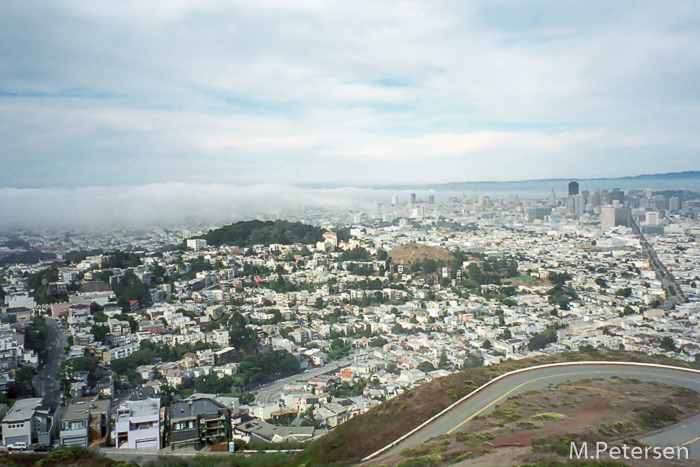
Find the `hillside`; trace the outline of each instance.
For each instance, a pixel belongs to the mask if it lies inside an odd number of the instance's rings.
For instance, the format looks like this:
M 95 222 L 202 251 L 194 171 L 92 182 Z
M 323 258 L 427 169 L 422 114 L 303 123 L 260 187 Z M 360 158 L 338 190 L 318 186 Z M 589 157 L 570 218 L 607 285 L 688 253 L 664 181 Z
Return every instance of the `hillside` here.
M 203 237 L 209 245 L 220 246 L 225 244 L 243 247 L 249 247 L 256 244 L 292 244 L 296 243 L 311 244 L 322 240 L 325 230 L 317 227 L 297 222 L 293 223 L 285 220 L 267 221 L 254 220 L 238 222 L 216 229 L 212 229 Z
M 410 242 L 395 248 L 389 251 L 388 255 L 391 259 L 392 263 L 399 264 L 412 264 L 417 262 L 421 262 L 427 259 L 436 261 L 439 264 L 445 264 L 453 259 L 453 254 L 448 250 L 438 247 L 425 245 L 414 242 Z
M 651 356 L 634 352 L 589 350 L 580 352 L 569 352 L 552 356 L 532 358 L 516 361 L 508 361 L 498 365 L 473 369 L 459 372 L 423 385 L 386 402 L 362 415 L 352 418 L 325 436 L 311 443 L 305 450 L 294 457 L 292 465 L 306 463 L 310 465 L 324 465 L 343 462 L 356 462 L 398 438 L 473 390 L 500 375 L 510 371 L 542 364 L 570 361 L 622 361 L 647 362 L 686 367 L 690 366 L 681 361 L 661 356 Z

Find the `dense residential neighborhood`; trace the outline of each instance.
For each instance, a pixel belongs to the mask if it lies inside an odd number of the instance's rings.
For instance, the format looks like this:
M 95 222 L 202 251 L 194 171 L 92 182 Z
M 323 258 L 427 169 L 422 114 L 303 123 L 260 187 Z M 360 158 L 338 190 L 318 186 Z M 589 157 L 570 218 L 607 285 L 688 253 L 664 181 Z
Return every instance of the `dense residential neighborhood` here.
M 579 193 L 563 198 L 536 202 L 475 196 L 450 199 L 443 203 L 415 199 L 376 208 L 375 212 L 307 213 L 296 222 L 243 222 L 208 231 L 154 229 L 147 233 L 114 232 L 112 236 L 21 232 L 0 238 L 3 257 L 35 249 L 55 256 L 35 264 L 7 263 L 0 270 L 3 304 L 0 329 L 0 373 L 2 444 L 6 446 L 73 445 L 109 447 L 114 449 L 229 450 L 229 444 L 300 442 L 318 438 L 342 423 L 418 385 L 465 368 L 591 347 L 657 353 L 696 363 L 700 354 L 700 222 L 700 200 L 689 194 L 660 194 L 647 190 Z M 60 355 L 56 368 L 49 368 L 50 355 Z

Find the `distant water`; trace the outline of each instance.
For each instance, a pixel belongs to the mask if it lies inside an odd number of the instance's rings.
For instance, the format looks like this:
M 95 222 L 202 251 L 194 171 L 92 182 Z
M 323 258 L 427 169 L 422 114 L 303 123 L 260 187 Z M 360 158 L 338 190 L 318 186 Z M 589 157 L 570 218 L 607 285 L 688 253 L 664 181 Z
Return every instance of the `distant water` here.
M 586 190 L 592 193 L 596 190 L 610 190 L 618 188 L 626 193 L 632 189 L 641 189 L 650 188 L 655 191 L 672 190 L 686 190 L 700 192 L 700 175 L 695 173 L 686 177 L 657 175 L 645 177 L 610 179 L 533 180 L 529 181 L 501 182 L 469 182 L 428 186 L 418 186 L 413 189 L 403 186 L 396 190 L 396 195 L 407 197 L 412 193 L 416 193 L 417 197 L 426 200 L 429 195 L 434 194 L 437 202 L 444 201 L 453 196 L 460 197 L 465 194 L 469 197 L 474 194 L 482 196 L 489 196 L 495 199 L 506 199 L 511 195 L 516 195 L 522 199 L 547 199 L 552 188 L 558 198 L 566 197 L 568 193 L 568 182 L 573 181 L 579 182 L 579 192 Z M 391 187 L 383 187 L 381 192 L 391 192 Z

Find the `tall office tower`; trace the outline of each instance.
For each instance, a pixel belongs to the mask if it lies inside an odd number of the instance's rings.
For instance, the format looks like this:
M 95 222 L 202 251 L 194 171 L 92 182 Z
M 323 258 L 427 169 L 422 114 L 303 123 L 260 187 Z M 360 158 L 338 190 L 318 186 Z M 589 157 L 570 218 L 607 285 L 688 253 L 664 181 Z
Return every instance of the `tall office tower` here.
M 597 190 L 590 196 L 590 203 L 593 208 L 600 206 L 601 202 L 601 197 L 600 192 L 601 191 Z
M 601 228 L 602 232 L 606 232 L 615 226 L 615 207 L 611 205 L 605 205 L 600 207 L 600 212 Z
M 679 197 L 674 196 L 669 199 L 669 210 L 675 212 L 680 211 L 681 207 L 681 202 Z
M 415 205 L 416 203 L 416 195 L 415 193 L 411 193 L 410 198 L 410 203 L 411 205 Z
M 615 226 L 622 226 L 631 227 L 632 218 L 631 217 L 631 209 L 627 207 L 620 207 L 615 209 Z
M 491 201 L 489 196 L 483 196 L 482 198 L 481 196 L 480 202 L 481 206 L 485 208 L 489 208 L 493 206 L 493 204 Z
M 668 201 L 665 199 L 663 195 L 656 195 L 652 197 L 652 206 L 656 209 L 660 210 L 662 209 L 666 209 Z
M 624 192 L 622 191 L 618 188 L 613 188 L 612 192 L 611 193 L 611 205 L 613 201 L 618 201 L 621 206 L 625 205 L 624 204 Z
M 472 197 L 472 206 L 476 206 L 479 202 L 479 198 L 478 194 L 473 194 Z
M 555 206 L 556 204 L 556 195 L 554 192 L 553 186 L 551 186 L 550 189 L 549 199 L 549 203 L 551 206 Z
M 429 204 L 434 204 L 435 202 L 435 196 L 433 195 L 429 195 L 429 199 L 428 200 Z
M 398 197 L 397 195 L 393 195 L 392 198 L 392 205 L 396 206 L 397 204 L 398 206 Z
M 645 188 L 644 190 L 646 199 L 647 198 L 651 198 L 653 196 L 653 192 L 652 188 Z
M 570 196 L 579 194 L 579 186 L 578 182 L 574 181 L 573 181 L 568 184 L 568 195 Z
M 585 209 L 585 203 L 584 198 L 581 194 L 577 194 L 572 196 L 574 200 L 574 204 L 573 208 L 574 214 L 579 220 L 582 217 Z

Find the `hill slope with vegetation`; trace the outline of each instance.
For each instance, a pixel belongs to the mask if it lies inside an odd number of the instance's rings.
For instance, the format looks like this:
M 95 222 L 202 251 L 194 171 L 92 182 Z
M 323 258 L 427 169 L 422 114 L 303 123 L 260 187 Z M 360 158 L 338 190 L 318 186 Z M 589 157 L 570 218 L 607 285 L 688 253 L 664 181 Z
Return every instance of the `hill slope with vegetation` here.
M 267 221 L 254 220 L 238 222 L 216 229 L 212 229 L 202 237 L 207 241 L 208 245 L 219 246 L 226 244 L 244 247 L 249 247 L 256 244 L 292 244 L 296 243 L 311 244 L 323 240 L 324 229 L 298 222 L 290 222 L 285 220 Z
M 531 358 L 515 361 L 508 361 L 497 365 L 466 370 L 435 380 L 411 390 L 376 407 L 362 415 L 353 418 L 339 426 L 328 434 L 312 443 L 294 458 L 294 464 L 321 465 L 358 462 L 364 457 L 387 445 L 475 389 L 502 374 L 519 369 L 538 365 L 572 361 L 619 361 L 655 363 L 683 367 L 691 367 L 685 362 L 662 356 L 651 356 L 637 352 L 611 351 L 604 352 L 592 349 L 578 352 L 568 352 L 551 356 Z

